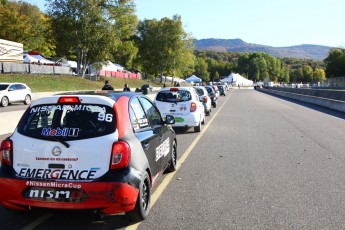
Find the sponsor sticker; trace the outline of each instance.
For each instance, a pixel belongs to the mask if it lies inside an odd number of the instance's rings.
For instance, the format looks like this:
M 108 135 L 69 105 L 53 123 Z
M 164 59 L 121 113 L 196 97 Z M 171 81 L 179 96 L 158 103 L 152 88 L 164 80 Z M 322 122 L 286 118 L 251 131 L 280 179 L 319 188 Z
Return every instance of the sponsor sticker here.
M 58 128 L 54 129 L 50 128 L 43 128 L 41 134 L 43 136 L 57 136 L 55 137 L 64 136 L 68 136 L 77 137 L 79 132 L 79 128 Z
M 175 121 L 176 123 L 180 123 L 184 122 L 184 119 L 181 117 L 175 117 Z
M 16 175 L 19 177 L 25 178 L 46 179 L 67 180 L 92 180 L 96 178 L 96 175 L 95 175 L 99 168 L 92 168 L 88 170 L 79 170 L 57 169 L 49 169 L 31 168 L 27 168 L 25 167 L 20 169 L 19 173 Z
M 156 148 L 156 158 L 155 158 L 157 162 L 161 157 L 165 156 L 164 157 L 169 153 L 170 147 L 170 142 L 169 138 L 166 140 L 160 145 Z

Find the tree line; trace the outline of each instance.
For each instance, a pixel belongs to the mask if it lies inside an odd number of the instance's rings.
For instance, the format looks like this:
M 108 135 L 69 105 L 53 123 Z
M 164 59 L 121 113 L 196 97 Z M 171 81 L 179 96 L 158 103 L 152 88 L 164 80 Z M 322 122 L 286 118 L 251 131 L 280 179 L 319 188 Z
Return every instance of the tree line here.
M 326 78 L 345 76 L 345 49 L 332 49 L 325 61 L 319 61 L 291 58 L 285 58 L 279 59 L 263 52 L 249 53 L 202 51 L 195 50 L 192 36 L 184 31 L 181 16 L 175 15 L 171 18 L 137 20 L 135 0 L 120 0 L 116 1 L 106 0 L 46 0 L 46 12 L 42 12 L 39 8 L 24 1 L 18 1 L 0 0 L 0 38 L 23 43 L 25 50 L 35 50 L 47 57 L 64 57 L 78 62 L 78 74 L 84 75 L 86 70 L 84 67 L 92 63 L 102 63 L 108 60 L 118 63 L 130 70 L 140 70 L 144 78 L 154 78 L 158 76 L 173 76 L 184 78 L 194 74 L 206 81 L 216 81 L 234 72 L 238 73 L 254 82 L 261 81 L 265 79 L 276 82 L 319 82 Z

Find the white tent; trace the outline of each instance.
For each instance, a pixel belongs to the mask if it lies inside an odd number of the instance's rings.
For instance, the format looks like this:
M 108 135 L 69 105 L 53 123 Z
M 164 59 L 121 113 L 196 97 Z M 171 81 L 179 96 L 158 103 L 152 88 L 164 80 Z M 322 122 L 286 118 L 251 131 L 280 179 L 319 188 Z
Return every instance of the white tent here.
M 253 86 L 253 81 L 247 79 L 243 77 L 239 74 L 235 73 L 231 73 L 229 76 L 221 80 L 223 82 L 228 82 L 234 86 L 239 86 L 237 85 L 244 86 Z
M 186 82 L 191 83 L 200 83 L 203 81 L 201 79 L 194 75 L 191 76 L 185 79 Z
M 39 59 L 35 58 L 32 56 L 28 54 L 24 54 L 23 57 L 23 62 L 26 63 L 36 63 L 36 65 L 39 61 Z
M 100 64 L 101 63 L 95 63 L 90 65 L 89 68 L 90 69 L 89 74 L 96 74 L 100 72 L 98 71 L 121 71 L 121 69 L 116 65 L 110 61 L 107 61 L 106 64 L 101 64 L 101 67 L 100 69 L 96 69 L 96 64 Z
M 32 55 L 26 54 L 28 55 L 38 60 L 40 60 L 38 61 L 42 64 L 55 64 L 55 62 L 49 60 L 40 55 Z
M 78 62 L 74 61 L 63 60 L 62 62 L 62 66 L 65 66 L 73 68 L 77 68 L 77 63 Z

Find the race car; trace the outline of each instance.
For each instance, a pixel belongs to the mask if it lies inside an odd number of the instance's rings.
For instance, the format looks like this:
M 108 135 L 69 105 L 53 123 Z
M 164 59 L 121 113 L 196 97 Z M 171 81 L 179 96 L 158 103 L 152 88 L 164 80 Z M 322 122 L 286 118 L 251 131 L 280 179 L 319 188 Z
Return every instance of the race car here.
M 36 208 L 41 208 L 69 210 L 92 210 L 103 215 L 125 212 L 131 219 L 140 221 L 146 218 L 150 209 L 150 200 L 152 189 L 165 170 L 171 172 L 176 170 L 177 157 L 177 143 L 175 133 L 171 126 L 175 121 L 173 116 L 168 115 L 163 119 L 159 111 L 148 97 L 142 94 L 131 92 L 97 91 L 68 93 L 41 98 L 33 101 L 23 115 L 14 133 L 9 137 L 2 141 L 0 149 L 1 162 L 0 173 L 0 204 L 10 209 L 21 210 L 30 210 Z

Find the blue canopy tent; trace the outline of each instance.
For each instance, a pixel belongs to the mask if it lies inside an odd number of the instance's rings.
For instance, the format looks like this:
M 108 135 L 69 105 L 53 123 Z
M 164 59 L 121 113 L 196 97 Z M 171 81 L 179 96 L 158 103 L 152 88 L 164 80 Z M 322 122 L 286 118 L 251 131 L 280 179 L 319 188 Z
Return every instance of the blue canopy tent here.
M 194 75 L 191 76 L 185 79 L 186 82 L 191 83 L 201 83 L 202 81 L 203 80 Z

